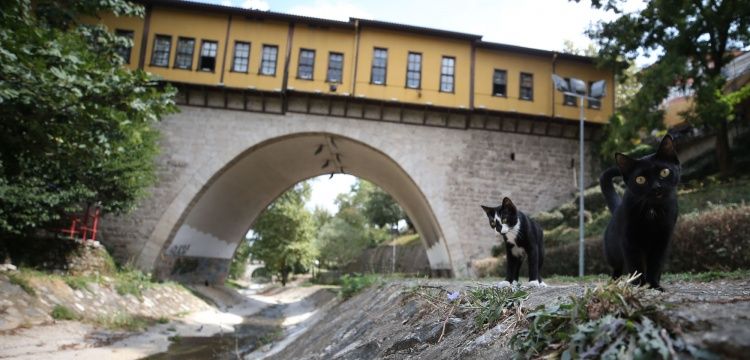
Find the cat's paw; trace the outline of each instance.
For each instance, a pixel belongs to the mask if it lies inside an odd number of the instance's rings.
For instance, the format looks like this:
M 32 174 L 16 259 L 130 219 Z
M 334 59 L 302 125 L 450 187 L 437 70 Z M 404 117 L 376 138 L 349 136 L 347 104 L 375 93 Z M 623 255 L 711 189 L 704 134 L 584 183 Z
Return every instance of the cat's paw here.
M 544 288 L 549 286 L 548 285 L 542 281 L 532 280 L 533 281 L 529 281 L 527 285 L 529 287 L 540 287 Z
M 495 283 L 495 287 L 499 288 L 503 288 L 512 286 L 516 282 L 511 283 L 507 281 L 503 280 L 505 281 L 501 281 L 496 284 Z

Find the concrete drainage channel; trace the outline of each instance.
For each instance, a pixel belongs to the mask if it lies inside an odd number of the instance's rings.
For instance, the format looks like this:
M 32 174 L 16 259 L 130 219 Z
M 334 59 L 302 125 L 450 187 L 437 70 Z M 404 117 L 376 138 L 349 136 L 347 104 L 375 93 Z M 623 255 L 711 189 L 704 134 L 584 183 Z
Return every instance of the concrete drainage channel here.
M 221 333 L 208 337 L 189 337 L 171 338 L 172 342 L 166 352 L 153 355 L 145 358 L 150 360 L 187 359 L 241 359 L 261 346 L 274 341 L 282 335 L 282 325 L 284 318 L 284 309 L 288 305 L 272 305 L 254 315 L 246 317 L 242 323 L 234 326 L 234 333 Z
M 177 337 L 170 338 L 171 342 L 167 351 L 149 356 L 143 359 L 157 360 L 186 359 L 260 359 L 269 356 L 281 350 L 289 343 L 317 321 L 327 309 L 335 303 L 336 293 L 330 289 L 323 288 L 303 297 L 283 300 L 274 305 L 270 305 L 251 315 L 243 317 L 243 321 L 233 326 L 234 332 L 221 332 L 211 336 L 204 337 L 196 336 Z

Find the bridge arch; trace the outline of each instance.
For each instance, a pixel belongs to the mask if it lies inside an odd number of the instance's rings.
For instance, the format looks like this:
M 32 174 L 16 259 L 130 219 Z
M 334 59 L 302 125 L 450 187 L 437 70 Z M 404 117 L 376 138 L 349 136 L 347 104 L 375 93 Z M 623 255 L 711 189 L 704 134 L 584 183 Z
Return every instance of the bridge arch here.
M 162 247 L 155 266 L 158 277 L 190 282 L 214 282 L 223 280 L 236 248 L 255 220 L 270 203 L 298 182 L 320 175 L 343 172 L 370 181 L 384 189 L 401 205 L 412 220 L 423 241 L 432 269 L 437 273 L 447 275 L 450 268 L 450 257 L 441 229 L 429 203 L 410 175 L 389 156 L 364 142 L 329 132 L 302 132 L 272 138 L 252 146 L 238 155 L 211 177 L 186 208 Z
M 322 169 L 326 159 L 333 163 L 328 147 L 315 155 L 320 144 L 341 147 L 340 164 L 345 172 L 371 181 L 390 193 L 406 210 L 424 237 L 431 268 L 437 275 L 473 276 L 472 261 L 487 257 L 496 240 L 478 204 L 498 204 L 503 196 L 510 196 L 527 215 L 546 209 L 567 200 L 574 189 L 575 168 L 570 165 L 579 148 L 575 138 L 550 135 L 532 119 L 467 117 L 458 122 L 459 114 L 432 112 L 420 114 L 404 108 L 402 117 L 387 108 L 359 107 L 360 117 L 354 116 L 358 105 L 309 104 L 310 113 L 291 112 L 275 114 L 231 109 L 236 105 L 232 99 L 207 97 L 209 104 L 202 106 L 181 105 L 180 113 L 168 116 L 160 123 L 162 152 L 158 159 L 158 181 L 132 214 L 105 217 L 101 224 L 102 241 L 120 262 L 129 262 L 146 272 L 154 272 L 157 278 L 176 278 L 188 281 L 219 280 L 224 275 L 235 246 L 251 225 L 251 221 L 275 198 L 298 181 L 334 170 L 332 166 Z M 207 224 L 218 217 L 225 221 L 224 227 Z M 264 190 L 249 195 L 242 193 L 262 185 Z M 258 156 L 267 152 L 277 152 L 277 156 Z M 251 206 L 248 199 L 250 195 L 257 197 Z M 247 186 L 252 179 L 259 185 Z M 192 241 L 193 236 L 207 241 Z

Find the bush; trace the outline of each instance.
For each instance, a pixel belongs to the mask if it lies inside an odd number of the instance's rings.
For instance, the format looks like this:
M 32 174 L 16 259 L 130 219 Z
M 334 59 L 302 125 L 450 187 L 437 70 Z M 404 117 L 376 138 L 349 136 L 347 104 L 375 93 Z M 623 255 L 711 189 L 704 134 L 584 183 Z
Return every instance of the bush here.
M 52 318 L 56 320 L 76 320 L 80 317 L 73 311 L 69 308 L 62 305 L 55 305 L 51 313 Z
M 543 229 L 552 229 L 562 224 L 563 224 L 565 218 L 561 212 L 557 210 L 554 210 L 550 212 L 541 212 L 535 215 L 533 218 Z
M 598 212 L 606 208 L 606 201 L 603 195 L 599 186 L 595 186 L 584 190 L 584 195 L 585 209 L 592 212 Z M 574 203 L 577 208 L 579 201 L 579 195 L 576 191 Z
M 350 275 L 346 274 L 341 277 L 341 286 L 339 295 L 344 299 L 348 299 L 355 295 L 361 291 L 368 287 L 380 279 L 377 275 L 358 275 L 360 274 Z
M 718 207 L 702 213 L 684 215 L 678 222 L 672 242 L 672 246 L 669 263 L 667 269 L 671 272 L 698 272 L 716 270 L 726 271 L 750 267 L 750 206 L 741 205 L 741 206 Z
M 556 275 L 567 275 L 574 276 L 578 275 L 579 263 L 579 245 L 577 241 L 576 242 L 546 249 L 543 266 L 541 270 L 542 277 Z M 595 238 L 587 238 L 584 242 L 584 274 L 610 274 L 611 270 L 604 257 L 602 239 L 600 236 Z M 526 271 L 526 266 L 522 266 L 522 274 Z
M 734 205 L 723 207 L 716 207 L 705 212 L 684 215 L 679 218 L 674 233 L 665 270 L 672 273 L 716 271 L 727 271 L 750 268 L 750 232 L 750 206 L 740 205 Z M 578 275 L 578 242 L 546 248 L 542 276 L 559 275 Z M 611 269 L 607 263 L 603 251 L 603 230 L 600 236 L 588 238 L 585 242 L 585 274 L 611 273 Z M 505 259 L 501 259 L 500 270 L 504 265 Z
M 499 257 L 492 257 L 474 260 L 471 261 L 471 267 L 477 277 L 497 277 L 501 276 L 501 271 L 504 275 L 504 270 L 500 270 L 500 265 L 505 263 L 504 255 L 502 255 L 503 261 L 499 260 Z
M 154 284 L 150 280 L 149 276 L 136 269 L 124 268 L 115 277 L 115 288 L 119 295 L 123 295 L 130 294 L 135 296 L 141 300 L 143 293 L 145 289 L 150 287 Z

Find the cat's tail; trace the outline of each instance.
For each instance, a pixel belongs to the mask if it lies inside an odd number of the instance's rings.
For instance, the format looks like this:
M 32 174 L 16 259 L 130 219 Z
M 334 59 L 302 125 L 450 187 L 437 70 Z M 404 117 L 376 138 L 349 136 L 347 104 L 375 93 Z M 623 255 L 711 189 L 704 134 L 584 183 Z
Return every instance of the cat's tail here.
M 613 184 L 613 178 L 621 175 L 620 170 L 616 167 L 611 167 L 604 171 L 600 177 L 600 187 L 602 192 L 604 196 L 608 207 L 611 213 L 614 213 L 615 209 L 620 205 L 621 199 L 619 195 L 616 191 Z

